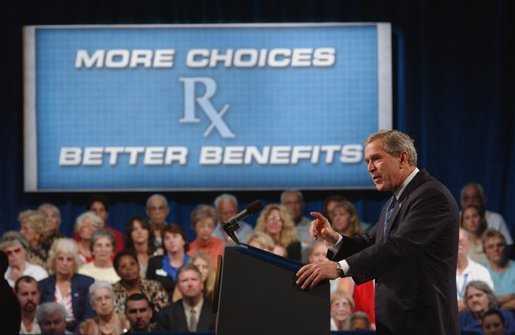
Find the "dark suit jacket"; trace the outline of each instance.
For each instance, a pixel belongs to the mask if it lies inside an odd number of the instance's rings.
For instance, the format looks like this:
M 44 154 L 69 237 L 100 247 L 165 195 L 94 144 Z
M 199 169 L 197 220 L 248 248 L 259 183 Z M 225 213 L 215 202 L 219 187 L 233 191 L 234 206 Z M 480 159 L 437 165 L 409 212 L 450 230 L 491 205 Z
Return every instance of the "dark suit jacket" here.
M 458 315 L 455 274 L 456 270 L 459 221 L 459 213 L 455 200 L 446 187 L 424 171 L 420 171 L 402 192 L 392 215 L 392 221 L 383 235 L 384 220 L 388 203 L 383 209 L 378 222 L 370 231 L 353 238 L 344 238 L 342 246 L 333 259 L 338 260 L 346 259 L 350 268 L 347 274 L 358 284 L 376 278 L 376 321 L 378 334 L 432 334 L 460 335 Z M 328 257 L 334 256 L 329 252 Z
M 88 318 L 92 318 L 95 314 L 90 304 L 89 293 L 89 286 L 95 281 L 91 277 L 79 274 L 74 274 L 71 281 L 72 306 L 75 319 L 79 323 Z M 54 301 L 56 278 L 57 276 L 53 275 L 38 282 L 41 297 L 40 302 L 50 302 Z
M 167 331 L 174 332 L 188 332 L 188 324 L 183 306 L 182 299 L 164 308 L 158 313 L 156 326 L 154 331 L 159 332 L 159 331 L 163 332 Z M 212 311 L 212 306 L 209 300 L 204 297 L 204 300 L 198 320 L 197 331 L 200 332 L 214 330 L 215 319 L 215 315 Z
M 162 265 L 163 255 L 158 255 L 160 256 L 155 256 L 150 258 L 148 262 L 146 274 L 147 279 L 155 280 L 161 283 L 163 287 L 169 294 L 171 299 L 175 286 L 175 282 L 172 277 L 168 276 L 168 275 L 164 270 Z M 157 270 L 160 273 L 156 273 Z

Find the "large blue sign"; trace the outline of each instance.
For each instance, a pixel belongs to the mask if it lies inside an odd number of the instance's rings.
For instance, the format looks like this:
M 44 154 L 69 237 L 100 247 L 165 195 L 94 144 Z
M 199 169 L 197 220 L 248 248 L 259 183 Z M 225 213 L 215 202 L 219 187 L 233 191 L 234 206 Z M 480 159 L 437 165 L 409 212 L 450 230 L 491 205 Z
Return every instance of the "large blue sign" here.
M 367 136 L 381 128 L 391 129 L 391 53 L 389 24 L 268 24 L 260 25 L 72 26 L 33 26 L 24 28 L 25 79 L 25 190 L 30 191 L 134 190 L 176 190 L 365 188 L 373 187 L 363 162 L 363 142 Z

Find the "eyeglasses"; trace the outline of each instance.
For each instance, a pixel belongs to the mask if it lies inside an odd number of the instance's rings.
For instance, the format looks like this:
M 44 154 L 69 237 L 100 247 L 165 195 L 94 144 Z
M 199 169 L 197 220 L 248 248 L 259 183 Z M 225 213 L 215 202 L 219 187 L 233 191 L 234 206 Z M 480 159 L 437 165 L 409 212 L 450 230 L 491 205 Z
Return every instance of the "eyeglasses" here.
M 266 218 L 268 219 L 266 220 L 271 221 L 281 221 L 281 222 L 284 220 L 280 217 L 276 216 L 270 216 Z
M 167 207 L 165 206 L 159 206 L 155 207 L 148 207 L 148 210 L 151 211 L 155 212 L 156 211 L 163 211 L 167 209 Z
M 489 244 L 484 247 L 489 250 L 497 248 L 501 249 L 501 248 L 505 247 L 505 244 L 503 243 L 498 243 L 494 244 Z
M 22 250 L 21 248 L 15 248 L 17 249 L 9 250 L 5 251 L 5 254 L 8 256 L 10 256 L 14 254 L 20 254 Z

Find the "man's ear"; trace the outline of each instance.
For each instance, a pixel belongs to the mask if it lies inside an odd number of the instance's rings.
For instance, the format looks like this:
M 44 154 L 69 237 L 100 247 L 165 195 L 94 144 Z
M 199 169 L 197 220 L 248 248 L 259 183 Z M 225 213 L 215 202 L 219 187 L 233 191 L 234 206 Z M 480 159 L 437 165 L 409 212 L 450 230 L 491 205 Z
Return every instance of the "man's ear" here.
M 400 167 L 404 167 L 405 165 L 409 164 L 408 161 L 408 153 L 404 151 L 399 154 L 400 162 Z

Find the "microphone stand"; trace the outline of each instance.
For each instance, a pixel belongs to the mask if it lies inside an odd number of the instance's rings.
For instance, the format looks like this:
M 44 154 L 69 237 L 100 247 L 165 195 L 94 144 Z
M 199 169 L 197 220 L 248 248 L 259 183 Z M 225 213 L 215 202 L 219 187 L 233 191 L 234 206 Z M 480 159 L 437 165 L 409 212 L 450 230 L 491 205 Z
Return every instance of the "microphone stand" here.
M 228 221 L 224 223 L 222 223 L 222 228 L 227 234 L 237 245 L 241 244 L 236 235 L 236 230 L 239 229 L 239 225 L 237 221 L 233 219 Z

